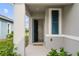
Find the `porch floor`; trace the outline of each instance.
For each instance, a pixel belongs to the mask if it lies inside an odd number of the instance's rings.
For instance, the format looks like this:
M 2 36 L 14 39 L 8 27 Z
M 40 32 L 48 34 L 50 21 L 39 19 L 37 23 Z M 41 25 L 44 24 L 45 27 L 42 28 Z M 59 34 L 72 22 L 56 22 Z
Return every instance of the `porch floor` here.
M 26 48 L 26 56 L 46 56 L 48 54 L 49 50 L 50 49 L 45 48 L 45 46 L 43 45 L 37 46 L 39 45 L 28 45 Z

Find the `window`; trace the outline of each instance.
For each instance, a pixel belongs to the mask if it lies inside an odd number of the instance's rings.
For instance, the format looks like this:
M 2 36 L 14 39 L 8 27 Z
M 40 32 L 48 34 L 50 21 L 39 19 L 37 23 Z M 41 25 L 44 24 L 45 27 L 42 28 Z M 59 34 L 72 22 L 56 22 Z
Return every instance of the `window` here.
M 61 35 L 62 33 L 62 9 L 60 8 L 49 8 L 49 34 L 52 35 Z
M 8 34 L 9 32 L 9 23 L 8 25 Z
M 57 10 L 52 10 L 51 14 L 52 12 L 52 22 L 51 20 L 52 24 L 52 34 L 59 34 L 59 11 Z
M 8 23 L 8 34 L 10 34 L 12 30 L 11 29 L 11 25 L 12 24 Z

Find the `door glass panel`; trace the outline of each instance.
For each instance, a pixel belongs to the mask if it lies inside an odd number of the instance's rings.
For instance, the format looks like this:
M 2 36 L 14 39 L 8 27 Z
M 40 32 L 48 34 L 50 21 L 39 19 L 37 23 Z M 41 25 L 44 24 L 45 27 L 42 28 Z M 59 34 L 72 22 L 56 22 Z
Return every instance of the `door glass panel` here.
M 59 27 L 59 25 L 58 27 L 59 23 L 59 19 L 58 21 L 59 15 L 59 11 L 57 10 L 53 10 L 52 13 L 52 34 L 59 34 L 59 29 L 58 31 Z

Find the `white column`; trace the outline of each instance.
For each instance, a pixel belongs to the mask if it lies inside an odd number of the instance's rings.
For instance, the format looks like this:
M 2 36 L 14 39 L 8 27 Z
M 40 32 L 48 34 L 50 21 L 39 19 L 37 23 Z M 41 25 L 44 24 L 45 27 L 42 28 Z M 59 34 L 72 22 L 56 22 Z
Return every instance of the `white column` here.
M 24 55 L 25 53 L 25 46 L 24 35 L 25 29 L 24 28 L 24 24 L 25 10 L 25 5 L 23 4 L 14 4 L 14 18 L 15 16 L 14 21 L 14 43 L 17 48 L 17 53 L 21 55 Z

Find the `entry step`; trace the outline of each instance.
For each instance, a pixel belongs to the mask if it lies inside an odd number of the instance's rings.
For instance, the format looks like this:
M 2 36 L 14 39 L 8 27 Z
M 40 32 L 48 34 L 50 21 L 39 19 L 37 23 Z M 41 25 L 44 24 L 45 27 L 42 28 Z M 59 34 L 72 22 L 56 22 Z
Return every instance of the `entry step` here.
M 32 44 L 35 46 L 43 46 L 43 42 L 36 42 Z

